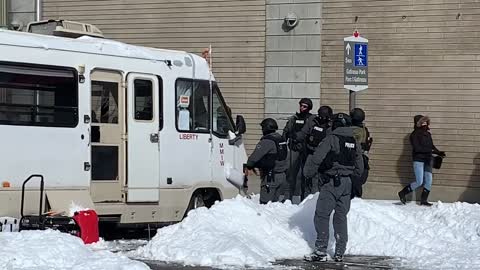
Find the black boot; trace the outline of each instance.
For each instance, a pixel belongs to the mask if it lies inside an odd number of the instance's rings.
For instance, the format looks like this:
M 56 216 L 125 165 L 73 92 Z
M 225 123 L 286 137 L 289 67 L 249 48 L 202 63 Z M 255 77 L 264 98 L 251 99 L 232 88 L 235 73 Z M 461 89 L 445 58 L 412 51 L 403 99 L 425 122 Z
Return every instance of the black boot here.
M 309 255 L 304 256 L 304 260 L 312 262 L 317 262 L 315 261 L 322 262 L 326 262 L 327 260 L 327 253 L 316 250 L 317 251 L 315 251 Z
M 406 195 L 410 193 L 412 191 L 410 185 L 409 185 L 405 187 L 399 192 L 398 191 L 398 195 L 400 199 L 400 201 L 404 204 L 406 204 Z
M 432 204 L 428 202 L 428 198 L 430 191 L 425 188 L 424 188 L 421 195 L 421 200 L 420 205 L 427 206 L 432 206 Z

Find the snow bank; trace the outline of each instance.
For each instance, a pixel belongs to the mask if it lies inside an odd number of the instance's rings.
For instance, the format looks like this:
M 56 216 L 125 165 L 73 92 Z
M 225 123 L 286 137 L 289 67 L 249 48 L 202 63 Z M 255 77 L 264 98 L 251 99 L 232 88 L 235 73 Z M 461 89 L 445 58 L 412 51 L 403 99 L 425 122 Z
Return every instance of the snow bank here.
M 302 231 L 297 227 L 289 224 L 291 215 L 298 210 L 297 206 L 289 204 L 270 204 L 266 207 L 260 206 L 257 202 L 239 196 L 235 199 L 227 200 L 216 204 L 210 209 L 200 208 L 190 212 L 183 222 L 159 230 L 156 236 L 145 246 L 138 249 L 135 253 L 138 256 L 156 260 L 177 262 L 195 265 L 215 266 L 234 265 L 264 266 L 277 259 L 302 256 L 311 251 L 308 243 L 304 240 Z
M 211 209 L 201 208 L 191 212 L 183 222 L 159 230 L 157 235 L 145 246 L 134 251 L 133 255 L 149 259 L 188 264 L 219 267 L 226 266 L 268 266 L 275 260 L 291 258 L 301 258 L 312 251 L 316 235 L 313 224 L 313 217 L 317 196 L 311 196 L 300 205 L 273 203 L 266 205 L 260 205 L 256 202 L 239 196 L 234 199 L 215 204 Z M 423 269 L 480 269 L 480 256 L 476 253 L 480 248 L 480 206 L 463 203 L 446 204 L 439 203 L 430 208 L 418 206 L 412 203 L 405 206 L 386 201 L 373 201 L 354 199 L 349 217 L 349 241 L 346 254 L 402 257 L 405 266 Z M 329 252 L 333 251 L 334 240 L 331 232 Z
M 112 253 L 104 250 L 94 251 L 88 246 L 84 245 L 81 239 L 70 235 L 51 230 L 45 231 L 24 231 L 16 233 L 4 232 L 0 234 L 0 269 L 8 270 L 13 269 L 49 270 L 53 269 L 92 270 L 141 270 L 150 269 L 145 264 L 131 260 L 124 256 Z
M 349 235 L 350 241 L 347 252 L 351 254 L 368 255 L 378 255 L 403 257 L 407 266 L 414 267 L 418 269 L 480 269 L 480 256 L 478 252 L 480 248 L 480 205 L 464 203 L 439 203 L 430 208 L 419 206 L 413 203 L 404 206 L 385 201 L 369 201 L 356 199 L 353 202 L 351 211 L 349 215 Z

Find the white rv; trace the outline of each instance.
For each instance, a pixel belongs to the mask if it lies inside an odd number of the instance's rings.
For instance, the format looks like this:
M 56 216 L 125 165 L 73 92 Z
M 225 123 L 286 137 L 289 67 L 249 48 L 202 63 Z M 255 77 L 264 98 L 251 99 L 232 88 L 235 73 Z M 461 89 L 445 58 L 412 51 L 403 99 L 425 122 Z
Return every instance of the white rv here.
M 21 184 L 32 174 L 43 175 L 45 182 L 45 196 L 42 211 L 65 212 L 73 205 L 96 209 L 101 221 L 109 221 L 124 225 L 159 224 L 180 221 L 188 209 L 203 205 L 211 205 L 215 201 L 235 196 L 240 191 L 226 180 L 224 167 L 228 165 L 241 172 L 247 156 L 240 136 L 245 131 L 243 118 L 238 116 L 235 124 L 205 59 L 190 53 L 134 46 L 110 40 L 90 37 L 68 38 L 0 30 L 0 216 L 20 216 Z M 24 214 L 36 214 L 39 209 L 39 183 L 32 180 L 27 184 Z

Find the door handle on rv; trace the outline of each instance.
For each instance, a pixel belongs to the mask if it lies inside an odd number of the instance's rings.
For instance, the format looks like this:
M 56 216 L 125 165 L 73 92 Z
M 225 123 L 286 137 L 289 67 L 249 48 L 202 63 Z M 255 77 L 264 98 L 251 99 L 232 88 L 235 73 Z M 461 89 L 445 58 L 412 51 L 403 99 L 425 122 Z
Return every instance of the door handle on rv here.
M 159 137 L 158 133 L 151 133 L 150 136 L 150 141 L 153 143 L 158 143 L 159 141 Z

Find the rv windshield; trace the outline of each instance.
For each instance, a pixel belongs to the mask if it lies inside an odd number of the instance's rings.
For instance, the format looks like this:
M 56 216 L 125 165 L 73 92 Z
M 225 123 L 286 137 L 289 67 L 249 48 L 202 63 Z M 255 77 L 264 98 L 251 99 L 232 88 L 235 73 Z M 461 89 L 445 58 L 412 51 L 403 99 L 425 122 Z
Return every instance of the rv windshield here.
M 177 128 L 179 131 L 207 133 L 210 129 L 210 123 L 209 118 L 210 112 L 210 108 L 213 108 L 212 121 L 213 125 L 212 127 L 213 131 L 217 136 L 224 137 L 228 135 L 228 131 L 234 131 L 230 108 L 226 105 L 216 82 L 213 82 L 213 95 L 212 97 L 213 103 L 210 107 L 210 83 L 206 80 L 178 79 L 176 83 L 176 108 Z
M 231 109 L 226 104 L 222 96 L 219 88 L 217 84 L 218 83 L 214 83 L 213 88 L 213 132 L 222 137 L 228 136 L 228 131 L 235 132 L 232 117 Z

